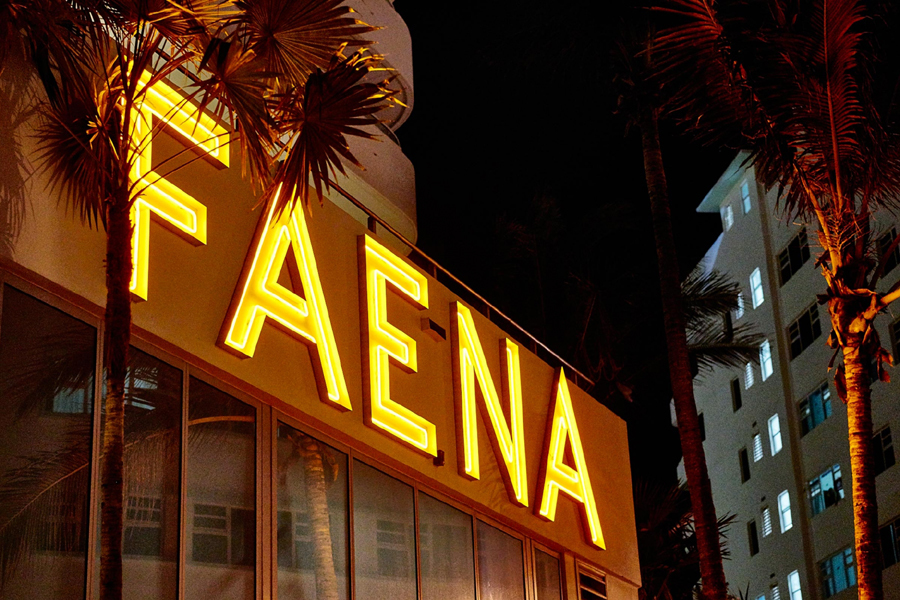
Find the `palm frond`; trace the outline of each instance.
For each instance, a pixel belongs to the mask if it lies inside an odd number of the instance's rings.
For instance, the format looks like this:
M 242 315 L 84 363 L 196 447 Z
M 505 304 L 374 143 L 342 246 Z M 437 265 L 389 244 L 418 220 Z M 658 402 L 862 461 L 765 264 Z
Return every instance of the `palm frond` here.
M 715 270 L 707 272 L 701 265 L 692 270 L 682 283 L 682 302 L 685 318 L 689 328 L 695 324 L 711 317 L 724 317 L 730 312 L 738 308 L 740 285 L 724 274 Z
M 757 331 L 752 324 L 747 323 L 734 327 L 731 332 L 727 331 L 721 321 L 711 320 L 706 328 L 691 329 L 688 333 L 688 350 L 700 373 L 708 372 L 718 367 L 742 368 L 748 363 L 759 363 L 759 346 L 765 340 L 765 336 Z

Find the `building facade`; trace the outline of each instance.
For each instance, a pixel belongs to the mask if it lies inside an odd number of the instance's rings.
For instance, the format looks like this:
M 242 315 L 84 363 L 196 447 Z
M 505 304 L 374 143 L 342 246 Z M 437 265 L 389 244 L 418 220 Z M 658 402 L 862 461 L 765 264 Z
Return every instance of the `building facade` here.
M 397 76 L 405 105 L 386 117 L 381 142 L 352 141 L 352 149 L 366 170 L 351 168 L 322 203 L 284 215 L 252 209 L 257 200 L 240 173 L 237 144 L 202 147 L 202 157 L 167 177 L 170 205 L 151 189 L 135 211 L 133 336 L 126 395 L 124 587 L 127 599 L 442 599 L 515 600 L 636 599 L 640 581 L 625 422 L 578 387 L 585 379 L 410 246 L 416 234 L 414 171 L 393 136 L 413 106 L 412 50 L 405 25 L 388 0 L 354 2 L 364 21 L 385 27 L 373 35 Z M 5 202 L 0 265 L 0 594 L 4 599 L 98 597 L 100 459 L 103 385 L 104 234 L 81 225 L 47 190 L 47 175 L 36 169 L 22 189 L 20 206 Z M 35 88 L 17 90 L 9 79 L 0 81 L 6 98 L 19 97 L 15 143 L 0 149 L 3 163 L 24 170 L 35 155 L 28 101 Z M 193 114 L 197 127 L 178 129 L 169 123 L 146 157 L 151 165 L 180 155 L 190 131 L 224 126 Z M 159 90 L 160 102 L 179 93 L 176 81 Z
M 856 597 L 853 522 L 846 408 L 835 392 L 832 374 L 826 370 L 834 352 L 825 343 L 831 330 L 827 308 L 818 304 L 816 295 L 824 292 L 824 281 L 814 262 L 821 251 L 814 226 L 779 216 L 775 190 L 768 193 L 757 183 L 752 165 L 744 165 L 747 155 L 740 153 L 702 202 L 697 211 L 720 213 L 724 231 L 704 258 L 704 267 L 726 273 L 741 286 L 741 305 L 731 316 L 734 326 L 751 322 L 766 338 L 760 347 L 759 364 L 748 364 L 742 369 L 718 369 L 695 379 L 695 397 L 705 425 L 705 450 L 718 514 L 732 513 L 736 518 L 728 536 L 731 559 L 726 562 L 726 573 L 733 588 L 756 600 L 847 598 Z M 900 383 L 873 383 L 873 414 L 878 473 L 876 478 L 884 560 L 885 598 L 900 598 L 900 567 L 896 567 L 900 550 L 900 469 L 896 468 L 891 432 L 900 426 Z M 898 309 L 879 317 L 875 324 L 884 345 L 897 355 Z M 884 250 L 896 232 L 896 222 L 884 216 L 878 220 L 876 238 Z M 880 289 L 886 290 L 900 279 L 897 254 L 888 265 Z

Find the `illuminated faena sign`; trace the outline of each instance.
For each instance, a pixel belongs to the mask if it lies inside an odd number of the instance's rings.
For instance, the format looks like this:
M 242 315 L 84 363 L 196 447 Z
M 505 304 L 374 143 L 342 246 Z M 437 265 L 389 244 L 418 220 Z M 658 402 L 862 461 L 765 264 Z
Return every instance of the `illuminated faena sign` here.
M 260 219 L 216 344 L 244 360 L 252 358 L 267 322 L 307 345 L 321 401 L 339 410 L 354 410 L 342 367 L 303 207 L 277 212 L 272 205 Z M 395 396 L 391 387 L 391 365 L 412 376 L 418 372 L 418 351 L 415 339 L 396 325 L 398 314 L 389 314 L 389 295 L 406 302 L 390 304 L 393 310 L 423 311 L 429 308 L 429 281 L 425 273 L 367 233 L 358 238 L 359 293 L 362 340 L 362 407 L 366 425 L 428 457 L 439 457 L 437 426 L 403 404 L 411 399 Z M 491 373 L 471 310 L 456 300 L 450 305 L 453 382 L 459 473 L 470 481 L 481 477 L 478 437 L 479 413 L 511 503 L 521 507 L 529 507 L 522 386 L 519 347 L 506 337 L 499 342 L 500 372 Z M 134 223 L 133 254 L 135 273 L 131 288 L 135 298 L 147 299 L 150 215 L 195 243 L 206 243 L 206 207 L 153 172 L 151 165 L 151 119 L 160 119 L 211 161 L 228 167 L 227 131 L 206 114 L 197 115 L 197 108 L 166 83 L 156 83 L 141 108 L 136 133 L 140 153 L 132 177 L 144 189 L 131 215 Z M 552 388 L 534 512 L 540 518 L 554 522 L 561 493 L 578 507 L 587 541 L 598 549 L 606 546 L 565 373 L 559 368 Z M 278 281 L 285 267 L 290 275 L 288 287 Z

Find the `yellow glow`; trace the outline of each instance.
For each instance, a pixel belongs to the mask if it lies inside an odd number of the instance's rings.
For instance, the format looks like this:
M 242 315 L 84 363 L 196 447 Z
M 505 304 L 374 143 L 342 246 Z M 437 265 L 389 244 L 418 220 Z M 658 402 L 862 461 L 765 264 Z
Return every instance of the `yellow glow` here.
M 350 410 L 351 404 L 320 281 L 303 209 L 300 204 L 291 212 L 283 211 L 280 215 L 275 213 L 275 201 L 281 192 L 280 186 L 264 221 L 257 233 L 257 240 L 252 257 L 245 269 L 230 311 L 232 317 L 226 320 L 219 344 L 241 356 L 253 357 L 266 317 L 286 332 L 315 347 L 316 352 L 311 354 L 322 400 L 343 409 Z M 292 250 L 305 299 L 278 283 L 279 276 L 287 258 L 288 250 Z
M 545 463 L 542 468 L 541 498 L 538 515 L 550 521 L 555 520 L 559 491 L 564 492 L 581 505 L 583 521 L 586 533 L 591 543 L 598 548 L 606 549 L 580 437 L 564 372 L 560 367 L 557 377 L 556 394 L 551 413 L 552 417 L 548 423 L 548 434 L 545 446 Z M 564 463 L 567 440 L 571 446 L 574 468 Z
M 458 368 L 456 392 L 458 423 L 461 433 L 459 447 L 461 451 L 460 467 L 463 475 L 473 479 L 480 479 L 480 469 L 478 449 L 478 432 L 476 420 L 476 379 L 484 401 L 483 406 L 490 424 L 488 431 L 495 454 L 504 468 L 503 476 L 511 501 L 522 506 L 528 506 L 525 448 L 520 370 L 518 348 L 510 339 L 504 339 L 500 345 L 501 361 L 507 376 L 503 386 L 504 398 L 510 407 L 508 424 L 499 399 L 470 310 L 459 302 L 453 302 L 451 306 L 451 319 L 455 320 L 456 325 L 453 329 L 453 341 Z
M 162 178 L 151 169 L 152 140 L 155 128 L 152 123 L 154 116 L 163 121 L 190 145 L 223 167 L 229 166 L 228 147 L 228 131 L 203 112 L 193 103 L 185 99 L 180 92 L 163 81 L 157 81 L 146 91 L 144 101 L 135 112 L 132 135 L 136 151 L 131 177 L 141 194 L 132 204 L 131 217 L 133 225 L 132 251 L 133 273 L 129 289 L 135 297 L 146 301 L 148 295 L 149 227 L 151 215 L 159 217 L 164 225 L 190 242 L 197 245 L 207 243 L 207 216 L 206 207 L 184 191 Z M 144 73 L 139 84 L 146 86 L 150 81 L 150 73 Z
M 387 321 L 387 282 L 391 284 L 392 290 L 419 310 L 428 309 L 427 277 L 368 235 L 360 237 L 361 271 L 365 273 L 365 297 L 367 313 L 364 336 L 364 380 L 368 380 L 365 409 L 366 422 L 431 456 L 437 456 L 436 428 L 432 423 L 391 399 L 390 390 L 390 361 L 411 374 L 417 371 L 416 341 Z

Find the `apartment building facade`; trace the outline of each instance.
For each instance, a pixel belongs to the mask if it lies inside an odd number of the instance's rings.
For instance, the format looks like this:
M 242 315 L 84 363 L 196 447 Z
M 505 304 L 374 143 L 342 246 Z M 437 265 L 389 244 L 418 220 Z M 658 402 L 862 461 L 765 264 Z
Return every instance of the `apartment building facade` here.
M 723 232 L 704 258 L 703 267 L 725 273 L 741 285 L 741 305 L 731 316 L 734 325 L 751 323 L 766 337 L 759 349 L 759 363 L 736 369 L 719 368 L 694 380 L 698 411 L 703 415 L 707 461 L 718 513 L 736 515 L 728 537 L 731 556 L 724 567 L 732 588 L 755 600 L 849 598 L 856 597 L 852 503 L 846 408 L 836 394 L 832 374 L 826 370 L 834 352 L 825 343 L 831 330 L 826 306 L 819 305 L 815 296 L 824 291 L 824 281 L 814 262 L 821 251 L 814 225 L 782 217 L 775 190 L 768 192 L 756 182 L 753 166 L 745 163 L 747 154 L 739 154 L 696 210 L 721 214 Z M 900 428 L 900 382 L 872 384 L 878 499 L 884 562 L 885 598 L 900 598 L 900 525 L 900 470 L 897 466 L 891 434 Z M 900 311 L 893 309 L 893 314 L 881 315 L 875 324 L 883 342 L 897 356 Z M 896 220 L 880 214 L 875 237 L 882 249 L 896 233 Z M 893 257 L 879 288 L 885 290 L 900 279 L 897 256 Z

